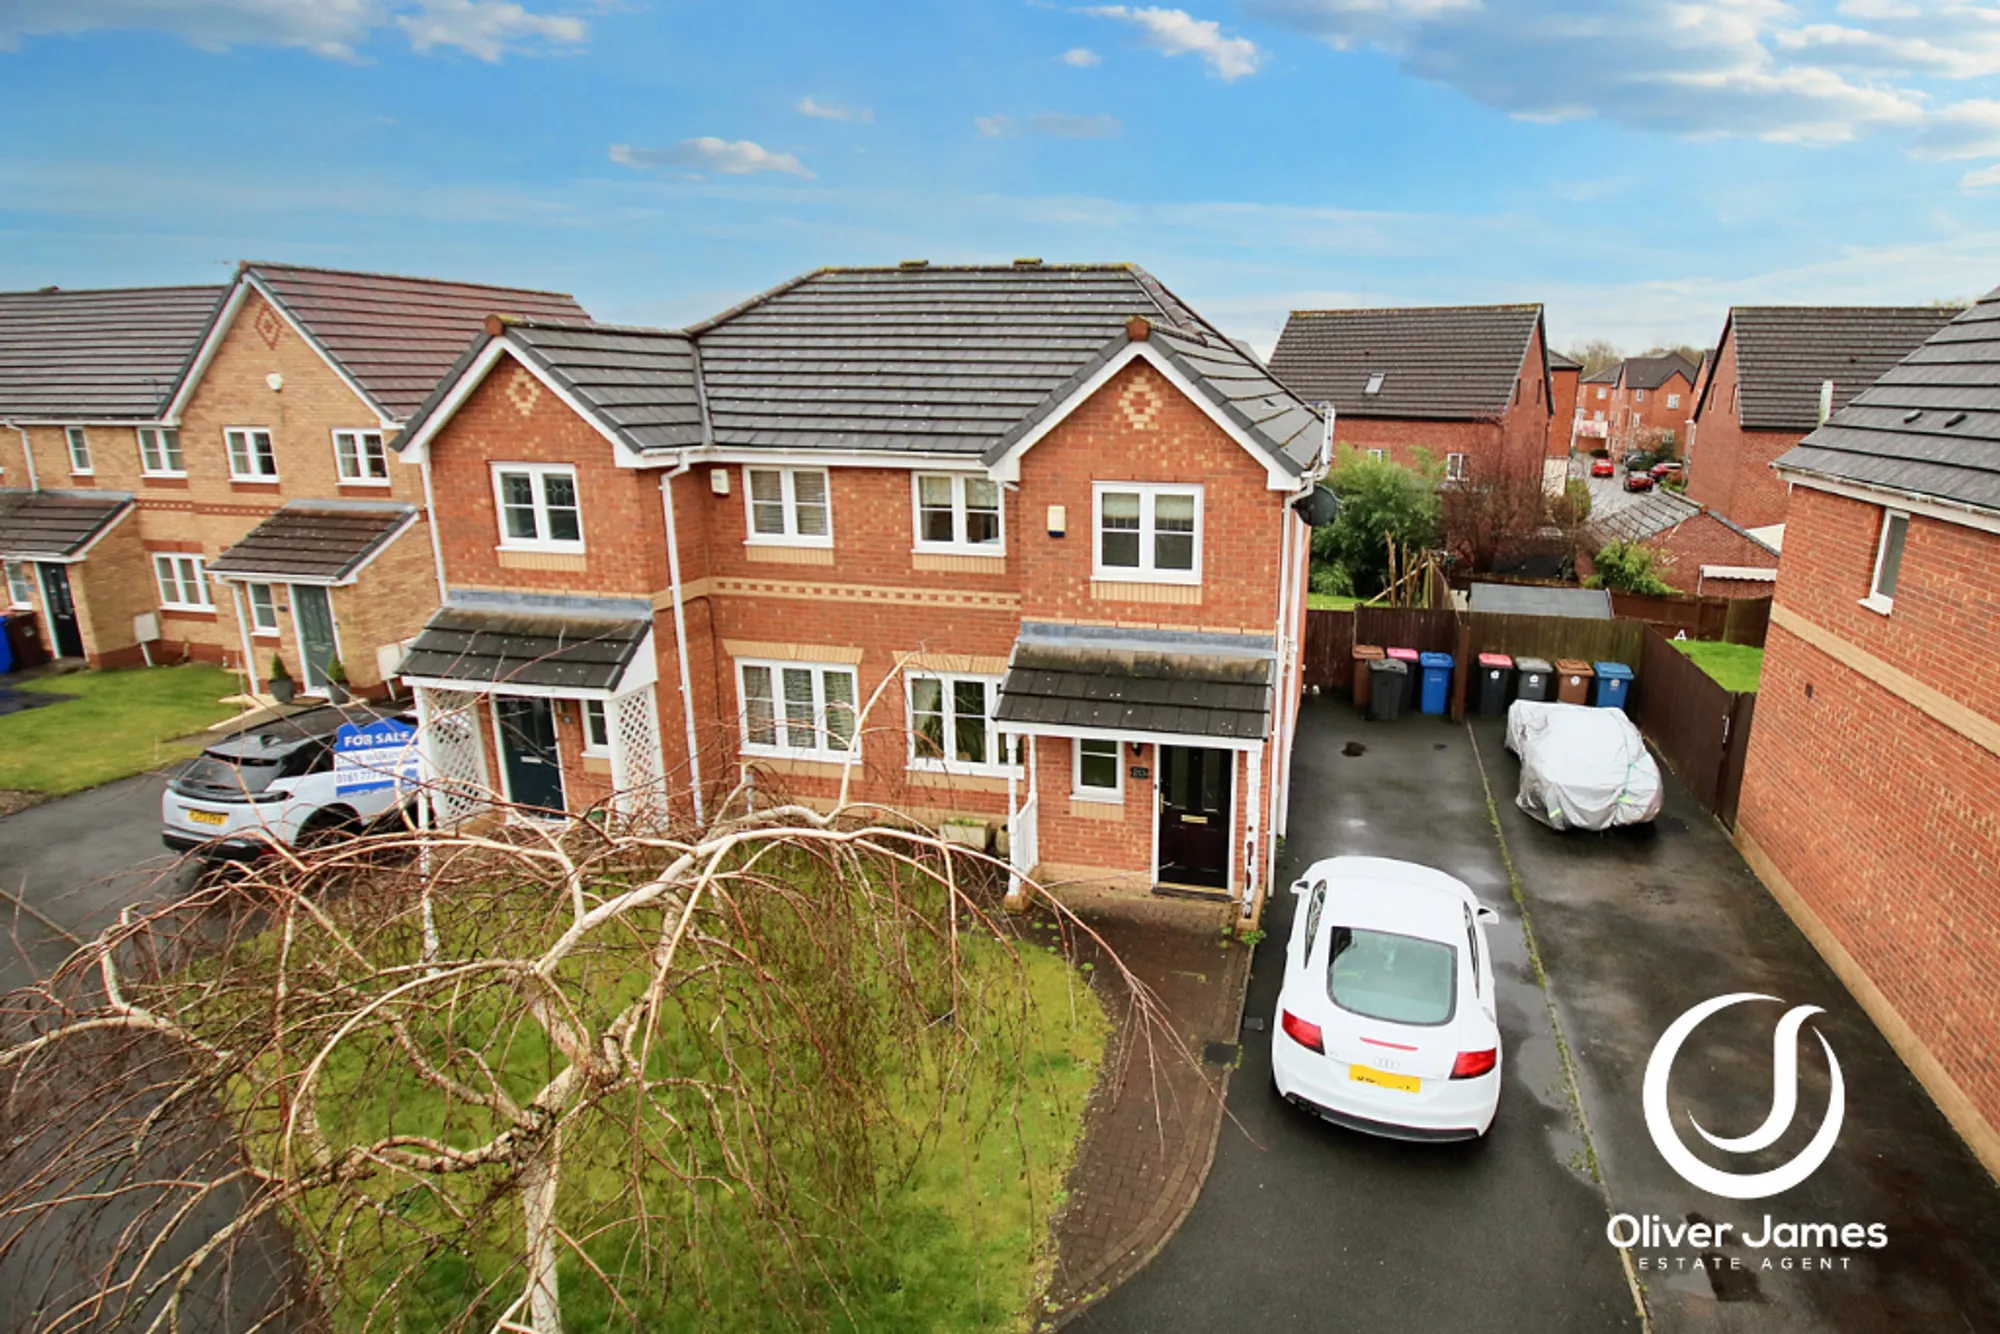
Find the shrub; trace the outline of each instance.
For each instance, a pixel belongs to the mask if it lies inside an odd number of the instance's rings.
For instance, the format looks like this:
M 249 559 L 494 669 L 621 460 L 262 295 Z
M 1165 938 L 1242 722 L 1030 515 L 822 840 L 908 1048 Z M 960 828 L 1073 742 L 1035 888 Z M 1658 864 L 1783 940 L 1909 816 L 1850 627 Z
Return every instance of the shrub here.
M 1677 591 L 1663 580 L 1653 569 L 1654 553 L 1649 548 L 1620 539 L 1607 544 L 1594 557 L 1594 574 L 1585 582 L 1588 587 L 1642 595 L 1667 595 Z
M 1351 594 L 1370 597 L 1387 585 L 1388 558 L 1385 535 L 1393 537 L 1400 546 L 1427 550 L 1435 544 L 1440 512 L 1438 490 L 1442 470 L 1425 460 L 1419 468 L 1410 468 L 1388 460 L 1371 458 L 1364 452 L 1346 444 L 1338 446 L 1336 462 L 1325 483 L 1341 499 L 1341 511 L 1334 524 L 1314 531 L 1312 545 L 1314 568 L 1337 568 L 1345 574 Z M 1337 591 L 1315 585 L 1315 591 Z

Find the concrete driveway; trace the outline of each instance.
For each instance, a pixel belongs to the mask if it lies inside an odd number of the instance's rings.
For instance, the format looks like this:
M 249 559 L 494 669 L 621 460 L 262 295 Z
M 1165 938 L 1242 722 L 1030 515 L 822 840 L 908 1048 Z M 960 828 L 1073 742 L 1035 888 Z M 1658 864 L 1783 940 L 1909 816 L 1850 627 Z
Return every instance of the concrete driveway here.
M 1148 1268 L 1085 1313 L 1074 1327 L 1098 1332 L 1232 1329 L 1603 1330 L 1639 1327 L 1632 1281 L 1640 1285 L 1652 1328 L 1669 1331 L 2000 1329 L 2000 1193 L 1844 990 L 1743 865 L 1724 835 L 1670 776 L 1668 807 L 1652 830 L 1556 835 L 1512 806 L 1519 765 L 1503 751 L 1498 721 L 1462 728 L 1427 719 L 1367 725 L 1343 701 L 1319 700 L 1304 713 L 1281 883 L 1321 856 L 1362 852 L 1428 862 L 1461 877 L 1504 916 L 1493 936 L 1507 1066 L 1500 1116 L 1483 1144 L 1450 1146 L 1395 1145 L 1325 1126 L 1279 1103 L 1269 1083 L 1268 1030 L 1249 1032 L 1228 1103 L 1242 1130 L 1225 1125 L 1211 1176 L 1186 1224 Z M 1737 1202 L 1696 1190 L 1665 1164 L 1646 1127 L 1639 1090 L 1654 1043 L 1688 1006 L 1727 992 L 1752 992 L 1825 1008 L 1810 1023 L 1835 1049 L 1846 1078 L 1846 1119 L 1829 1160 L 1804 1183 L 1769 1200 Z M 1669 1099 L 1717 1135 L 1748 1135 L 1772 1106 L 1774 1005 L 1742 1005 L 1704 1024 L 1676 1064 Z M 1727 1245 L 1632 1247 L 1630 1269 L 1605 1234 L 1614 1213 L 1733 1224 Z M 1748 1163 L 1753 1171 L 1787 1160 L 1824 1120 L 1829 1081 L 1815 1042 L 1801 1033 L 1799 1113 L 1790 1131 Z M 1779 1222 L 1884 1225 L 1885 1248 L 1751 1248 L 1767 1213 Z M 1294 900 L 1274 898 L 1254 964 L 1247 1017 L 1269 1024 Z M 1546 996 L 1572 1056 L 1597 1177 L 1577 1127 Z M 1549 983 L 1538 988 L 1507 874 L 1511 858 Z M 1488 816 L 1482 761 L 1498 818 Z

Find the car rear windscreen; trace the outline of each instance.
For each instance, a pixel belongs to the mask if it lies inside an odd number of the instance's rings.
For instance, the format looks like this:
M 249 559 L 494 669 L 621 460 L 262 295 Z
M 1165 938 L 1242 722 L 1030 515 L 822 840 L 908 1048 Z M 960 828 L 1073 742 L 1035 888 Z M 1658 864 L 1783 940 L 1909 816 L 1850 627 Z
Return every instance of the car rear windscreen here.
M 281 773 L 278 761 L 238 760 L 205 754 L 195 760 L 179 778 L 179 783 L 184 789 L 211 792 L 220 798 L 260 793 Z
M 1455 1013 L 1456 950 L 1448 944 L 1399 934 L 1336 926 L 1331 930 L 1328 987 L 1329 998 L 1342 1009 L 1364 1017 L 1411 1025 L 1429 1026 L 1447 1023 Z

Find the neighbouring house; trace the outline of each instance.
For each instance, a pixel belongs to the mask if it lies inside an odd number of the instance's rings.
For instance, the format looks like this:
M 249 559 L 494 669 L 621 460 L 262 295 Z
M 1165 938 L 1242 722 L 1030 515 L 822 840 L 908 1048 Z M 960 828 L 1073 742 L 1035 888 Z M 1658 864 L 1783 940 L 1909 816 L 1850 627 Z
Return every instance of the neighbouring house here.
M 1822 404 L 1835 411 L 1941 328 L 1955 312 L 1929 307 L 1734 307 L 1729 312 L 1696 408 L 1688 453 L 1687 495 L 1747 528 L 1760 530 L 1786 522 L 1787 486 L 1770 465 L 1823 421 Z
M 1293 311 L 1272 355 L 1271 373 L 1308 401 L 1335 409 L 1337 441 L 1409 465 L 1420 450 L 1451 480 L 1492 481 L 1507 477 L 1542 479 L 1553 408 L 1542 306 L 1520 305 Z
M 137 491 L 141 533 L 157 587 L 163 637 L 198 658 L 247 663 L 258 680 L 279 660 L 304 695 L 325 694 L 331 676 L 343 675 L 356 694 L 382 696 L 403 646 L 441 602 L 437 557 L 425 517 L 432 504 L 416 471 L 394 466 L 393 438 L 492 312 L 587 322 L 587 314 L 566 295 L 486 285 L 246 262 L 210 321 L 162 417 L 173 444 L 171 455 L 138 460 L 124 484 Z
M 1640 450 L 1678 455 L 1694 408 L 1693 389 L 1701 368 L 1678 353 L 1670 353 L 1628 358 L 1617 366 L 1615 376 L 1601 387 L 1609 389 L 1606 445 L 1615 456 Z M 1592 407 L 1605 408 L 1607 404 L 1601 395 Z
M 164 417 L 167 401 L 224 292 L 222 287 L 197 287 L 0 293 L 0 562 L 4 562 L 8 614 L 35 616 L 41 642 L 51 653 L 105 667 L 141 663 L 148 651 L 141 634 L 157 638 L 158 605 L 133 512 L 141 467 L 178 447 Z
M 1550 462 L 1561 461 L 1562 475 L 1566 478 L 1569 458 L 1575 440 L 1581 389 L 1582 363 L 1560 352 L 1550 350 L 1549 359 L 1551 412 L 1545 456 Z
M 1591 552 L 1578 554 L 1578 576 L 1588 577 L 1592 571 L 1589 554 L 1616 539 L 1646 547 L 1654 553 L 1654 571 L 1679 592 L 1729 597 L 1769 597 L 1777 575 L 1778 549 L 1686 497 L 1667 490 L 1656 490 L 1592 520 L 1589 526 Z
M 459 498 L 437 512 L 448 596 L 400 668 L 416 694 L 446 819 L 471 814 L 490 790 L 511 802 L 509 817 L 659 801 L 698 817 L 725 802 L 873 800 L 979 840 L 1003 831 L 1013 867 L 1047 882 L 1186 887 L 1258 908 L 1282 831 L 1298 700 L 1309 532 L 1294 503 L 1310 498 L 1330 452 L 1324 420 L 1145 272 L 1127 265 L 1063 266 L 1025 260 L 1009 266 L 815 270 L 684 332 L 494 318 L 411 422 L 398 447 L 434 493 Z
M 1576 448 L 1586 451 L 1608 450 L 1610 446 L 1612 407 L 1611 397 L 1618 384 L 1620 365 L 1615 364 L 1579 377 L 1576 417 Z
M 1792 496 L 1738 813 L 1737 840 L 1748 861 L 1855 995 L 1991 1171 L 2000 1173 L 2000 999 L 2000 904 L 2000 676 L 1992 668 L 2000 640 L 2000 291 L 1994 291 L 1933 334 L 1775 462 Z

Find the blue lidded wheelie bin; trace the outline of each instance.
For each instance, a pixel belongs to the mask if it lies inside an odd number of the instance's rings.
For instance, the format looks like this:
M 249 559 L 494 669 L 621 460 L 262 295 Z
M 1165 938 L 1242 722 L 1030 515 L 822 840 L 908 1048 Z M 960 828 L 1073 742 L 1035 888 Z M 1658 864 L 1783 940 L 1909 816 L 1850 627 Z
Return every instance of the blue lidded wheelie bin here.
M 1429 652 L 1420 655 L 1421 685 L 1421 712 L 1428 715 L 1442 715 L 1448 710 L 1449 688 L 1455 659 L 1449 654 Z
M 1626 664 L 1608 661 L 1594 662 L 1595 682 L 1593 704 L 1598 707 L 1625 708 L 1634 674 L 1631 668 Z

